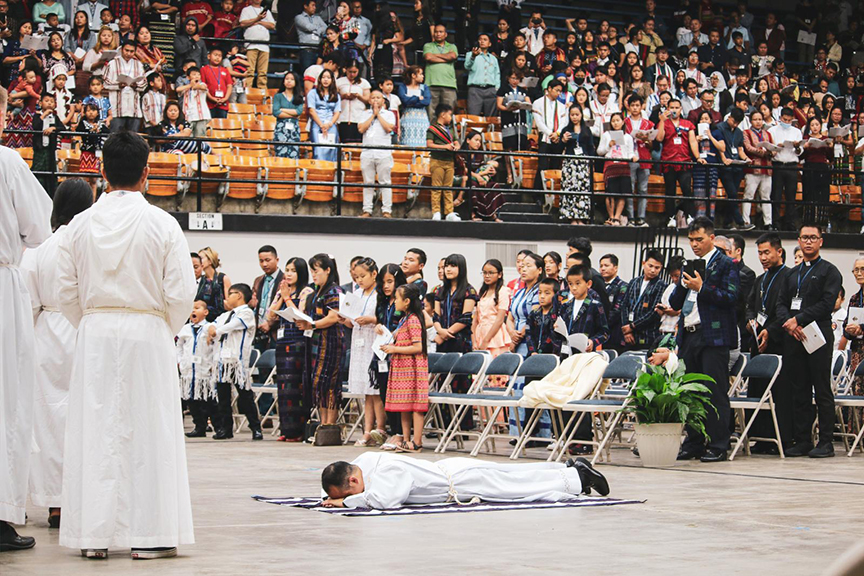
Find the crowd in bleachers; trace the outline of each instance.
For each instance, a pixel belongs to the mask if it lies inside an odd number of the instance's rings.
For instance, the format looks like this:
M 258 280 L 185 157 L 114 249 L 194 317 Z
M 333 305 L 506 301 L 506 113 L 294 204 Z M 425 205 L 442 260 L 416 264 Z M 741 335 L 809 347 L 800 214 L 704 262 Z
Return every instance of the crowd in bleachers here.
M 596 194 L 605 194 L 605 224 L 645 226 L 648 212 L 659 212 L 670 226 L 684 227 L 691 218 L 705 214 L 731 228 L 793 229 L 802 216 L 828 226 L 860 217 L 858 169 L 864 146 L 859 134 L 862 89 L 860 16 L 847 0 L 818 7 L 804 0 L 790 14 L 751 14 L 746 4 L 685 3 L 671 11 L 648 0 L 622 24 L 592 19 L 575 8 L 546 16 L 539 5 L 500 0 L 497 23 L 485 18 L 481 2 L 415 1 L 412 25 L 404 26 L 395 4 L 316 0 L 262 5 L 261 0 L 224 1 L 217 7 L 205 1 L 132 3 L 0 0 L 0 42 L 3 48 L 2 84 L 11 90 L 8 145 L 22 150 L 38 170 L 55 163 L 57 147 L 84 172 L 98 172 L 98 136 L 70 154 L 70 137 L 51 137 L 54 131 L 102 132 L 128 128 L 150 133 L 155 151 L 194 154 L 199 144 L 181 137 L 258 138 L 276 143 L 251 145 L 220 142 L 201 145 L 219 167 L 232 162 L 262 170 L 277 167 L 332 172 L 338 156 L 367 188 L 348 193 L 369 217 L 379 187 L 384 217 L 392 215 L 394 172 L 418 175 L 431 187 L 432 217 L 457 219 L 466 194 L 452 189 L 471 187 L 469 218 L 497 221 L 504 191 L 513 187 L 562 193 L 546 203 L 572 224 L 594 222 Z M 271 51 L 288 57 L 289 69 L 270 89 Z M 458 22 L 455 32 L 444 26 L 452 8 Z M 500 155 L 503 150 L 541 153 L 515 157 Z M 98 107 L 98 119 L 87 120 L 87 106 Z M 359 149 L 393 144 L 406 150 Z M 239 186 L 229 195 L 244 199 L 248 191 Z M 358 149 L 328 147 L 330 143 L 355 144 Z M 41 139 L 14 129 L 42 131 Z M 272 155 L 297 162 L 263 161 Z M 652 202 L 651 192 L 667 198 Z M 395 189 L 397 203 L 406 191 Z
M 280 441 L 308 441 L 310 420 L 327 427 L 340 423 L 348 397 L 365 406 L 365 419 L 356 425 L 363 433 L 356 445 L 415 450 L 422 446 L 423 419 L 412 422 L 409 414 L 426 412 L 428 401 L 427 359 L 430 354 L 484 352 L 494 357 L 513 352 L 524 358 L 543 353 L 566 359 L 581 352 L 638 353 L 653 359 L 676 349 L 688 362 L 690 373 L 704 370 L 688 349 L 687 338 L 698 338 L 701 349 L 724 350 L 723 378 L 715 375 L 723 399 L 742 355 L 776 354 L 785 364 L 774 392 L 779 430 L 775 444 L 763 441 L 775 435 L 761 416 L 750 435 L 761 438 L 754 451 L 776 454 L 781 442 L 787 448 L 807 446 L 814 414 L 797 406 L 800 386 L 816 388 L 820 412 L 820 437 L 831 439 L 835 422 L 823 419 L 821 376 L 803 377 L 794 356 L 815 374 L 824 369 L 826 386 L 834 351 L 841 350 L 851 376 L 862 359 L 861 291 L 845 302 L 839 271 L 819 257 L 820 228 L 805 225 L 787 267 L 787 254 L 777 234 L 766 233 L 755 242 L 764 273 L 758 276 L 743 263 L 745 243 L 741 236 L 715 236 L 709 220 L 700 217 L 690 226 L 691 246 L 701 229 L 709 252 L 693 251 L 708 260 L 705 289 L 692 285 L 692 261 L 651 248 L 643 252 L 640 273 L 631 280 L 620 278 L 616 254 L 593 255 L 590 239 L 576 236 L 568 241 L 566 257 L 553 250 L 542 256 L 523 249 L 516 259 L 517 278 L 504 278 L 504 265 L 494 258 L 482 264 L 482 287 L 468 283 L 468 262 L 458 253 L 437 261 L 437 279 L 423 272 L 431 266 L 423 249 L 409 248 L 400 264 L 378 264 L 374 259 L 358 255 L 349 262 L 350 281 L 340 285 L 337 262 L 328 254 L 289 258 L 281 264 L 275 246 L 261 246 L 257 257 L 263 274 L 249 284 L 236 285 L 221 271 L 218 254 L 209 247 L 191 255 L 200 286 L 192 323 L 203 340 L 209 329 L 222 350 L 215 373 L 206 364 L 207 352 L 194 352 L 190 332 L 179 342 L 184 399 L 188 400 L 196 427 L 187 436 L 206 437 L 208 415 L 215 424 L 217 440 L 232 436 L 238 422 L 229 418 L 231 399 L 228 387 L 217 395 L 209 380 L 234 382 L 240 391 L 238 417 L 246 418 L 255 439 L 262 439 L 260 408 L 253 402 L 252 377 L 243 370 L 224 376 L 224 357 L 243 363 L 254 347 L 263 353 L 275 349 L 275 357 L 266 368 L 259 364 L 258 385 L 272 377 L 273 388 L 257 390 L 275 395 L 275 406 L 259 404 L 265 417 L 277 413 Z M 805 322 L 804 309 L 823 330 L 828 344 L 817 357 L 797 350 L 791 318 Z M 409 372 L 387 370 L 402 349 L 388 349 L 382 335 L 399 334 L 411 313 L 420 321 L 397 345 L 415 345 Z M 712 398 L 726 433 L 710 432 L 724 455 L 735 424 L 727 405 Z M 540 417 L 530 448 L 549 444 L 554 433 L 548 414 Z M 487 383 L 519 399 L 527 382 L 493 376 Z M 510 412 L 510 432 L 515 438 L 525 429 L 526 410 Z M 452 381 L 453 392 L 468 393 L 476 382 L 462 375 Z M 730 266 L 726 285 L 713 278 L 718 257 Z M 587 441 L 573 451 L 592 451 L 588 421 L 577 438 Z M 858 285 L 864 285 L 864 260 L 858 259 L 852 272 Z M 766 387 L 754 378 L 746 393 L 759 399 Z M 701 304 L 698 313 L 683 299 L 689 288 Z M 465 431 L 477 425 L 470 409 L 463 413 Z M 849 391 L 862 394 L 861 378 L 850 379 Z M 724 317 L 708 316 L 715 304 L 726 310 Z M 797 292 L 783 287 L 804 275 Z M 797 424 L 809 418 L 803 439 Z M 191 358 L 199 357 L 197 384 Z M 416 310 L 407 308 L 409 299 L 421 300 Z M 571 340 L 576 333 L 586 337 L 580 342 Z M 305 313 L 303 320 L 285 311 Z M 834 294 L 826 305 L 824 292 Z M 225 346 L 237 349 L 225 355 Z

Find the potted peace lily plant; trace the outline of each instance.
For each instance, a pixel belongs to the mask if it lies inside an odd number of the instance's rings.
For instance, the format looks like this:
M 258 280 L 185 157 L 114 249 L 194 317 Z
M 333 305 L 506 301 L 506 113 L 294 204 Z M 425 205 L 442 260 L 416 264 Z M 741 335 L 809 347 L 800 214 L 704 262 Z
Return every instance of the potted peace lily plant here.
M 715 382 L 712 378 L 704 374 L 686 373 L 685 363 L 670 351 L 668 360 L 660 366 L 645 364 L 632 389 L 631 401 L 623 410 L 636 415 L 635 431 L 640 458 L 644 466 L 659 467 L 674 465 L 679 451 L 684 426 L 688 425 L 705 434 L 704 422 L 708 409 L 715 409 L 709 400 L 710 390 L 700 382 Z

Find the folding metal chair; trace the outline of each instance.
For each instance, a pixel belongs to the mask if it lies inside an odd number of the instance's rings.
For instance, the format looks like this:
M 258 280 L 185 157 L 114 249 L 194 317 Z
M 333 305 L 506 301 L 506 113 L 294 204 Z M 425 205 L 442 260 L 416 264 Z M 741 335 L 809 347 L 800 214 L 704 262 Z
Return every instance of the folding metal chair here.
M 644 365 L 644 357 L 636 354 L 619 356 L 604 369 L 603 377 L 596 388 L 588 398 L 569 402 L 560 410 L 562 420 L 565 412 L 572 413 L 567 423 L 563 425 L 561 437 L 549 457 L 548 461 L 562 460 L 571 443 L 587 444 L 595 446 L 592 464 L 597 461 L 606 448 L 606 462 L 610 460 L 611 454 L 609 442 L 624 414 L 621 410 L 629 401 L 632 384 L 637 378 Z M 585 417 L 591 418 L 594 440 L 575 439 L 579 426 Z M 616 385 L 611 385 L 604 390 L 604 383 L 607 379 Z M 599 418 L 594 422 L 595 412 Z
M 477 405 L 477 401 L 499 398 L 510 395 L 514 384 L 514 378 L 522 363 L 522 356 L 512 353 L 504 353 L 492 359 L 485 368 L 483 374 L 467 394 L 447 393 L 437 393 L 430 395 L 430 402 L 446 405 L 451 409 L 452 415 L 450 423 L 441 438 L 435 452 L 444 454 L 450 442 L 457 438 L 460 444 L 467 438 L 474 436 L 479 438 L 486 424 L 485 415 L 489 415 L 487 408 Z M 476 405 L 478 406 L 479 422 L 480 427 L 479 431 L 471 431 L 461 430 L 460 424 L 466 413 Z M 485 386 L 492 376 L 503 377 L 508 377 L 506 388 Z M 460 362 L 466 358 L 464 355 Z
M 742 373 L 745 387 L 751 378 L 765 379 L 770 381 L 760 398 L 737 396 L 730 398 L 730 408 L 740 420 L 743 428 L 730 456 L 729 461 L 733 460 L 743 443 L 746 455 L 750 453 L 749 443 L 750 439 L 775 443 L 778 447 L 781 458 L 785 458 L 776 413 L 772 390 L 774 384 L 782 369 L 782 359 L 779 355 L 767 354 L 761 354 L 750 359 Z M 775 438 L 759 437 L 749 438 L 748 433 L 760 410 L 770 410 L 774 426 Z M 745 410 L 752 410 L 753 414 L 747 420 Z
M 864 426 L 861 421 L 859 411 L 854 408 L 864 408 L 864 396 L 859 396 L 846 394 L 835 396 L 835 405 L 840 409 L 845 408 L 849 408 L 852 415 L 852 424 L 858 428 L 858 431 L 851 446 L 848 450 L 847 456 L 851 457 L 861 442 L 862 436 L 864 436 Z M 860 377 L 864 377 L 864 362 L 860 362 L 849 379 L 850 385 L 854 378 Z
M 439 353 L 433 353 L 428 353 L 427 360 L 428 370 L 432 370 L 436 362 L 445 354 Z
M 451 369 L 445 381 L 437 391 L 429 391 L 429 409 L 426 415 L 424 427 L 428 433 L 439 433 L 439 440 L 443 439 L 450 426 L 454 426 L 454 418 L 457 411 L 456 406 L 449 406 L 450 421 L 445 416 L 441 406 L 449 405 L 451 399 L 461 398 L 467 394 L 474 394 L 477 388 L 482 385 L 484 378 L 484 372 L 491 359 L 490 355 L 477 352 L 471 352 L 459 357 Z M 472 383 L 466 393 L 458 393 L 453 391 L 451 387 L 452 380 L 458 376 L 474 377 Z M 458 420 L 455 425 L 458 429 Z M 458 441 L 461 443 L 461 436 Z
M 449 375 L 451 370 L 461 356 L 461 353 L 455 352 L 448 352 L 450 353 L 439 354 L 437 359 L 435 359 L 434 365 L 430 363 L 428 365 L 430 392 L 441 390 L 448 386 L 453 378 Z
M 508 440 L 519 438 L 510 436 L 508 427 L 507 433 L 499 433 L 494 431 L 498 416 L 504 409 L 517 410 L 518 406 L 518 398 L 514 397 L 515 379 L 520 378 L 541 379 L 558 367 L 560 361 L 557 356 L 550 354 L 535 354 L 524 360 L 519 367 L 515 375 L 508 383 L 507 394 L 476 401 L 479 406 L 494 409 L 470 454 L 476 457 L 487 441 L 492 440 L 494 450 L 494 439 L 499 438 Z M 521 423 L 517 413 L 516 419 L 518 429 L 521 435 Z

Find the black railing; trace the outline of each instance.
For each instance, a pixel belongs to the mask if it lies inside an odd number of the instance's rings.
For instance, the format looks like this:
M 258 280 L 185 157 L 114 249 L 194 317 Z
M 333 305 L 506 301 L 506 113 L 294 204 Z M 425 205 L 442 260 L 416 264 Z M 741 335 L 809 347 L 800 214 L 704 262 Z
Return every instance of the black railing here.
M 464 156 L 468 176 L 462 186 L 435 186 L 424 184 L 418 177 L 407 185 L 353 182 L 345 183 L 343 176 L 344 151 L 373 150 L 410 151 L 416 154 L 442 151 L 425 147 L 395 146 L 369 146 L 358 143 L 341 143 L 285 142 L 268 139 L 230 139 L 211 137 L 150 136 L 142 134 L 154 149 L 169 141 L 216 142 L 229 145 L 237 150 L 232 156 L 244 156 L 239 151 L 241 146 L 257 145 L 263 149 L 275 146 L 290 146 L 309 149 L 322 148 L 337 149 L 334 180 L 284 179 L 266 179 L 267 184 L 303 186 L 332 186 L 336 192 L 333 197 L 336 215 L 341 215 L 344 188 L 385 188 L 414 190 L 439 190 L 466 193 L 470 203 L 474 186 L 470 174 L 473 168 L 471 164 L 473 155 L 483 155 L 489 158 L 499 157 L 517 160 L 545 159 L 556 162 L 571 158 L 597 163 L 611 160 L 601 156 L 574 156 L 540 153 L 535 151 L 477 150 L 460 149 L 452 153 Z M 232 183 L 262 183 L 262 179 L 212 178 L 201 174 L 205 154 L 201 145 L 196 146 L 197 170 L 189 170 L 195 174 L 179 174 L 175 176 L 150 176 L 154 180 L 163 180 L 195 184 L 197 211 L 202 209 L 202 185 L 208 183 L 219 183 L 228 186 Z M 613 196 L 620 199 L 688 202 L 745 203 L 769 206 L 773 203 L 786 205 L 785 198 L 770 200 L 734 198 L 718 197 L 628 193 L 620 193 Z M 524 194 L 536 199 L 547 194 L 561 196 L 590 196 L 592 207 L 598 198 L 608 198 L 607 194 L 596 191 L 594 185 L 594 170 L 592 170 L 590 190 L 550 190 L 533 187 L 533 182 L 521 182 L 521 187 L 508 187 L 498 184 L 495 189 L 499 192 Z M 771 172 L 775 170 L 792 170 L 800 172 L 818 171 L 824 174 L 849 176 L 855 182 L 861 173 L 852 169 L 846 170 L 815 168 L 806 164 L 802 166 L 754 166 L 742 164 L 740 168 L 757 168 Z M 666 166 L 695 167 L 724 169 L 724 165 L 715 163 L 706 165 L 695 162 L 680 162 L 649 160 L 640 160 L 639 164 L 651 164 L 654 175 L 660 173 L 657 169 Z M 94 178 L 92 173 L 60 171 L 56 162 L 50 164 L 51 170 L 33 172 L 36 176 Z M 838 207 L 837 202 L 796 201 L 793 205 L 817 208 Z M 62 131 L 57 133 L 58 141 L 77 136 L 93 137 L 92 133 Z M 40 138 L 42 133 L 31 130 L 5 130 L 11 134 L 29 134 Z M 861 207 L 847 201 L 838 204 L 854 208 Z M 259 193 L 259 206 L 267 196 Z M 213 155 L 225 155 L 217 151 Z

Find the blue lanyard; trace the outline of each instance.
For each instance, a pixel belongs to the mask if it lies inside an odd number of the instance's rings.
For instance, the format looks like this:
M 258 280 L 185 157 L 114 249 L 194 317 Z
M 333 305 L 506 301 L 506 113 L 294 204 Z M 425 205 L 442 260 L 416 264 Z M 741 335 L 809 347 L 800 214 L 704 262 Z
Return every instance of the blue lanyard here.
M 449 328 L 452 322 L 451 318 L 452 306 L 452 296 L 451 289 L 448 285 L 447 290 L 447 294 L 445 308 L 446 306 L 446 315 L 447 327 Z
M 714 254 L 708 262 L 706 266 L 706 278 L 708 274 L 708 270 L 716 258 L 718 258 L 720 254 L 719 250 L 715 249 L 715 253 Z
M 808 267 L 809 268 L 802 278 L 801 272 L 804 267 L 804 263 L 799 265 L 796 298 L 800 295 L 800 289 L 803 282 L 809 275 L 813 270 L 817 264 L 821 261 L 821 256 Z
M 368 303 L 371 298 L 375 293 L 374 291 L 368 295 L 364 301 L 363 311 L 361 312 L 361 316 L 365 314 Z
M 765 281 L 767 278 L 767 273 L 762 282 L 762 312 L 766 309 L 767 298 L 774 281 L 782 268 L 783 267 L 778 267 L 777 271 L 773 274 L 766 290 L 765 285 Z
M 401 328 L 408 318 L 408 316 L 405 316 L 399 323 L 396 328 L 392 333 L 394 336 L 394 344 L 395 342 L 395 336 Z
M 391 323 L 392 316 L 395 309 L 395 304 L 392 303 L 388 305 L 387 311 L 385 317 L 385 327 L 389 330 Z

